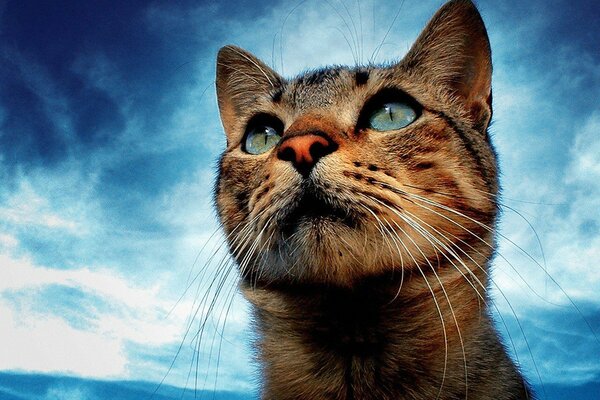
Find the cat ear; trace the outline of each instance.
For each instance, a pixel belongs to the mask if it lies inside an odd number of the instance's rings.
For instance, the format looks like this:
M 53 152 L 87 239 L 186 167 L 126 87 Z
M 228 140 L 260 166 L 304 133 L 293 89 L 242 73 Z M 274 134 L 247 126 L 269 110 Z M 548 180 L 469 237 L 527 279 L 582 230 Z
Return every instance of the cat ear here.
M 399 66 L 409 70 L 426 80 L 445 89 L 462 101 L 477 130 L 485 133 L 491 117 L 491 77 L 492 73 L 491 52 L 488 36 L 482 18 L 471 0 L 452 0 L 447 3 L 435 14 Z
M 275 89 L 281 86 L 282 79 L 277 73 L 253 55 L 236 46 L 229 45 L 220 49 L 217 57 L 216 78 L 216 84 L 218 103 L 222 122 L 226 132 L 229 135 L 236 130 L 243 121 L 240 117 L 251 112 L 259 96 L 273 93 Z

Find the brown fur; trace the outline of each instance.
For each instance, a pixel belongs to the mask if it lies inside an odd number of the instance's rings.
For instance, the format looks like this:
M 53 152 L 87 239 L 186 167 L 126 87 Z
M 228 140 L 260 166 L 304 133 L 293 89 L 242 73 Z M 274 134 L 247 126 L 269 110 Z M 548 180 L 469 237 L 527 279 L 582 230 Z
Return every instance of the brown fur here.
M 435 15 L 402 62 L 387 67 L 331 68 L 310 72 L 287 81 L 259 60 L 238 47 L 226 46 L 218 53 L 217 86 L 220 111 L 227 138 L 227 148 L 222 157 L 216 191 L 218 211 L 229 240 L 230 251 L 239 264 L 244 294 L 253 305 L 259 338 L 257 347 L 263 373 L 262 399 L 531 399 L 526 384 L 505 352 L 488 314 L 488 264 L 493 254 L 498 185 L 496 158 L 486 130 L 491 117 L 491 56 L 487 34 L 479 13 L 469 0 L 453 0 Z M 247 121 L 259 113 L 277 116 L 284 125 L 283 139 L 317 133 L 336 145 L 315 164 L 308 178 L 298 173 L 291 162 L 278 157 L 278 147 L 257 156 L 242 151 Z M 360 125 L 361 109 L 377 94 L 390 89 L 401 90 L 423 107 L 417 120 L 397 132 L 377 132 Z M 335 216 L 309 218 L 300 213 L 301 197 L 313 191 Z

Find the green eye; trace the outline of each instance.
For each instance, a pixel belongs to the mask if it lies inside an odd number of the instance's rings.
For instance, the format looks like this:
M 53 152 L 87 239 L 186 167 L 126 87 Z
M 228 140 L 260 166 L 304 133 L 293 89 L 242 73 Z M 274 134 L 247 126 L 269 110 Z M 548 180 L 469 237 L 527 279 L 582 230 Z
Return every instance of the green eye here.
M 412 123 L 417 117 L 417 113 L 414 108 L 407 104 L 402 102 L 387 102 L 375 110 L 370 116 L 368 122 L 370 128 L 379 131 L 387 131 L 400 129 Z
M 264 153 L 276 146 L 279 141 L 280 141 L 281 137 L 277 130 L 271 126 L 263 125 L 259 125 L 248 131 L 245 141 L 245 149 L 248 153 L 256 155 Z

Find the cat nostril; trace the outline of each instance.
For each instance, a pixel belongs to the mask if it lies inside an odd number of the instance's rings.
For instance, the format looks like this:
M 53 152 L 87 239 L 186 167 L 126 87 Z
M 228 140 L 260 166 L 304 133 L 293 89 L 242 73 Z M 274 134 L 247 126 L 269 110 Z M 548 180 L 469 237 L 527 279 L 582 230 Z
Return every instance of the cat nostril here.
M 279 159 L 292 162 L 297 171 L 304 176 L 308 175 L 316 163 L 323 157 L 333 152 L 337 149 L 338 145 L 322 134 L 306 134 L 304 135 L 299 135 L 286 138 L 281 143 L 277 153 Z
M 327 149 L 329 147 L 321 142 L 315 142 L 309 147 L 309 152 L 313 159 L 317 160 L 326 155 L 329 153 Z
M 290 147 L 283 147 L 279 150 L 278 154 L 278 158 L 285 161 L 294 161 L 296 157 L 294 150 Z

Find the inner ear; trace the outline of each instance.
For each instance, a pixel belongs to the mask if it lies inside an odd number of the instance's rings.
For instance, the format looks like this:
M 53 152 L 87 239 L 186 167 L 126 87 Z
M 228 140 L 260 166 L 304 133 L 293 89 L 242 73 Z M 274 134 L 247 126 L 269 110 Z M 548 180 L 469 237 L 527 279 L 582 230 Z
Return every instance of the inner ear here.
M 492 68 L 490 44 L 486 29 L 478 10 L 470 0 L 452 0 L 445 4 L 431 19 L 406 56 L 400 63 L 399 67 L 410 71 L 412 75 L 420 77 L 424 81 L 437 85 L 462 101 L 465 109 L 472 120 L 474 128 L 483 132 L 487 129 L 491 115 L 491 84 Z
M 222 122 L 229 141 L 229 137 L 242 128 L 241 125 L 253 111 L 258 97 L 269 95 L 282 86 L 283 80 L 278 74 L 252 54 L 236 46 L 229 45 L 220 49 L 217 57 L 216 80 L 217 98 Z

